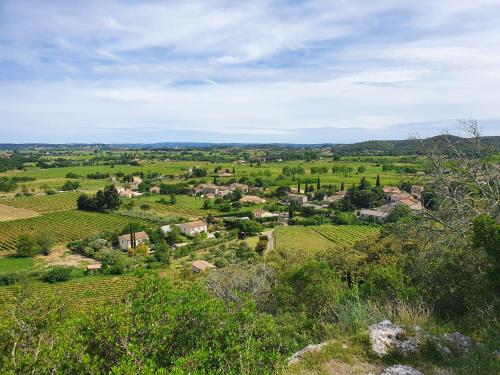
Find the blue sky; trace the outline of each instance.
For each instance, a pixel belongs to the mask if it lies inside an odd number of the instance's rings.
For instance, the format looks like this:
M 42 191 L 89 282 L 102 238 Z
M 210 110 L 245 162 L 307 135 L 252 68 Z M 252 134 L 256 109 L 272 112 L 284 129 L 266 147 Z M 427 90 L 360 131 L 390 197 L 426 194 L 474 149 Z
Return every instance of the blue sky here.
M 164 141 L 336 143 L 378 139 L 403 139 L 415 134 L 434 135 L 445 129 L 456 132 L 456 119 L 474 118 L 479 120 L 484 134 L 500 136 L 500 0 L 429 0 L 223 1 L 141 1 L 131 0 L 45 1 L 0 0 L 0 142 L 159 142 Z

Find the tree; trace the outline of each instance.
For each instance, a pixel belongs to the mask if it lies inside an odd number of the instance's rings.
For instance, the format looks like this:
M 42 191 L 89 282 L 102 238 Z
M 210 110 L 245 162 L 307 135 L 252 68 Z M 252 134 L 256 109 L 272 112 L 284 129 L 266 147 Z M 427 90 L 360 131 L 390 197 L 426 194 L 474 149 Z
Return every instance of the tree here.
M 180 242 L 181 240 L 181 233 L 179 229 L 176 225 L 171 225 L 171 227 L 170 231 L 166 234 L 165 239 L 165 240 L 168 244 L 172 246 L 173 245 Z
M 177 199 L 175 194 L 173 194 L 170 196 L 171 204 L 175 205 L 177 203 Z
M 78 181 L 74 181 L 68 180 L 62 185 L 61 190 L 66 191 L 75 190 L 79 188 L 80 187 L 80 183 Z
M 299 194 L 301 191 L 300 183 L 300 179 L 298 179 L 297 186 L 297 190 Z
M 320 178 L 318 175 L 317 180 L 317 190 L 320 190 L 321 186 L 320 182 Z
M 340 191 L 344 191 L 344 182 L 342 182 L 341 185 Z
M 40 250 L 43 255 L 49 255 L 52 248 L 54 244 L 54 236 L 52 233 L 44 231 L 37 234 L 35 238 L 36 242 L 38 245 Z
M 380 176 L 381 175 L 377 174 L 376 183 L 376 187 L 381 187 Z
M 359 189 L 364 190 L 365 190 L 369 189 L 371 185 L 368 180 L 364 177 L 361 178 L 359 185 Z
M 19 237 L 18 242 L 16 249 L 16 255 L 20 257 L 32 257 L 40 252 L 40 247 L 34 237 L 28 234 L 24 234 Z
M 364 166 L 359 166 L 357 169 L 358 173 L 364 173 L 366 171 L 366 167 Z

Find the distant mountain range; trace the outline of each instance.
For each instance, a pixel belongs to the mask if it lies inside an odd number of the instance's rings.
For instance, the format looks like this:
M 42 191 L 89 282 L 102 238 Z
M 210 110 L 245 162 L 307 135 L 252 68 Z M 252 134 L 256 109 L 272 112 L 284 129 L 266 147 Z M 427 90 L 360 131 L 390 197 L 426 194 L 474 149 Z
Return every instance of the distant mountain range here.
M 85 144 L 81 143 L 63 144 L 30 143 L 22 144 L 0 144 L 0 150 L 18 150 L 31 148 L 52 150 L 57 149 L 102 149 L 106 150 L 119 149 L 185 149 L 208 148 L 238 147 L 251 148 L 318 148 L 327 147 L 331 148 L 333 152 L 339 155 L 355 154 L 362 155 L 385 155 L 408 154 L 418 154 L 421 150 L 421 144 L 419 140 L 413 139 L 406 140 L 377 140 L 348 144 L 305 144 L 283 143 L 258 144 L 240 143 L 215 143 L 193 142 L 166 142 L 145 144 L 135 143 L 109 144 Z M 425 139 L 424 142 L 437 145 L 439 151 L 447 150 L 446 139 L 449 139 L 452 143 L 458 147 L 467 149 L 470 145 L 470 139 L 460 137 L 451 135 L 440 135 Z M 485 146 L 500 152 L 500 136 L 486 136 L 481 138 L 481 143 Z

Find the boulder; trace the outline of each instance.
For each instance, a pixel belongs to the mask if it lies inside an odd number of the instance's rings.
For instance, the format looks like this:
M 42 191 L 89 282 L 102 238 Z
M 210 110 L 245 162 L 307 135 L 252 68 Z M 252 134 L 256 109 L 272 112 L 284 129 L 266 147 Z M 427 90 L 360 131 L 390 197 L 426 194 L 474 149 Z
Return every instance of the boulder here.
M 386 367 L 380 375 L 423 375 L 421 372 L 411 367 L 402 365 L 393 365 L 395 366 Z
M 382 357 L 386 355 L 391 351 L 398 351 L 404 354 L 415 352 L 418 350 L 418 343 L 416 338 L 412 337 L 407 340 L 403 339 L 404 331 L 401 327 L 391 323 L 388 319 L 369 327 L 369 332 L 372 349 L 376 354 Z
M 307 346 L 299 351 L 295 353 L 290 357 L 288 359 L 288 365 L 290 365 L 299 362 L 302 357 L 306 354 L 314 352 L 318 352 L 324 347 L 327 345 L 327 341 L 319 344 L 311 344 Z
M 462 334 L 457 332 L 449 334 L 447 333 L 443 335 L 443 344 L 445 344 L 453 354 L 454 356 L 459 357 L 468 355 L 471 350 L 473 346 L 473 343 L 471 338 Z

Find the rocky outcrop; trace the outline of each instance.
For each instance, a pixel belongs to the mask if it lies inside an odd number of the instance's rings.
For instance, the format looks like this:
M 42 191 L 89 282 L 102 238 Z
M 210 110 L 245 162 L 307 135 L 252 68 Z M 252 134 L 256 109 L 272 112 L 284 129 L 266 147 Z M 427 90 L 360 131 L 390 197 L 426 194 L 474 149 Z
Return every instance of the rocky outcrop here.
M 423 375 L 421 372 L 411 367 L 402 365 L 396 365 L 389 367 L 385 368 L 381 374 L 379 375 Z
M 288 360 L 288 365 L 290 365 L 299 362 L 302 357 L 306 354 L 314 352 L 318 352 L 324 347 L 327 345 L 327 341 L 319 344 L 311 344 L 307 346 L 299 351 L 293 354 Z
M 371 341 L 372 349 L 376 354 L 382 357 L 393 351 L 397 351 L 405 354 L 418 351 L 417 340 L 414 336 L 408 339 L 404 339 L 404 335 L 405 331 L 400 327 L 392 323 L 388 320 L 383 321 L 369 327 L 370 341 Z
M 449 334 L 445 334 L 440 337 L 433 336 L 427 333 L 420 327 L 415 326 L 415 335 L 411 337 L 406 337 L 403 329 L 397 325 L 392 324 L 388 319 L 369 327 L 370 340 L 373 352 L 382 357 L 393 351 L 399 352 L 401 354 L 405 355 L 418 352 L 421 347 L 428 341 L 433 344 L 443 359 L 449 359 L 468 355 L 473 347 L 473 343 L 471 338 L 457 332 Z

